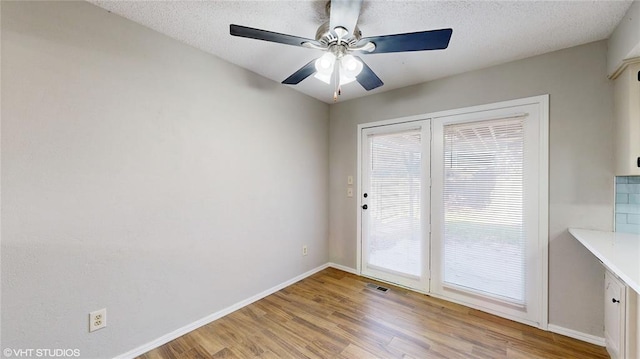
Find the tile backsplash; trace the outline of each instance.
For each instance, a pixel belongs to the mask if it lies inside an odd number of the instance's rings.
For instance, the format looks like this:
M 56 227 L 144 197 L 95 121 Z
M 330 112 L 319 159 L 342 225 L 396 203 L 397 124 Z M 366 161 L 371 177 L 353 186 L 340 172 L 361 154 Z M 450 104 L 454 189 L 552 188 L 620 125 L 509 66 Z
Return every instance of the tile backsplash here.
M 623 176 L 621 177 L 616 177 L 615 219 L 615 231 L 620 232 L 640 234 L 640 176 Z

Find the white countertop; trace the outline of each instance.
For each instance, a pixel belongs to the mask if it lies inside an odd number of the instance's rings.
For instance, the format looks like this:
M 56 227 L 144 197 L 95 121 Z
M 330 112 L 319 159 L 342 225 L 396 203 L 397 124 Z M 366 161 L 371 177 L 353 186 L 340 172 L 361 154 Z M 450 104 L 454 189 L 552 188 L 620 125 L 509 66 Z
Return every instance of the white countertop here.
M 636 234 L 579 229 L 570 228 L 569 232 L 601 261 L 607 267 L 630 287 L 640 294 L 640 235 Z

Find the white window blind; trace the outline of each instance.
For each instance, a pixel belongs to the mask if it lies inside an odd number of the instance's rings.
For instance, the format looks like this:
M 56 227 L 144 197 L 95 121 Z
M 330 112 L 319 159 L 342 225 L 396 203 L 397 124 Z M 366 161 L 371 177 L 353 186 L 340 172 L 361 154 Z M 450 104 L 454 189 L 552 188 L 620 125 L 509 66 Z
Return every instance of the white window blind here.
M 371 162 L 368 199 L 369 207 L 369 252 L 368 265 L 400 274 L 420 277 L 423 266 L 422 260 L 420 211 L 421 175 L 421 138 L 419 130 L 400 133 L 369 136 Z
M 524 117 L 502 119 L 444 125 L 444 225 L 443 242 L 444 246 L 443 285 L 479 293 L 520 305 L 525 305 L 525 236 L 523 218 Z

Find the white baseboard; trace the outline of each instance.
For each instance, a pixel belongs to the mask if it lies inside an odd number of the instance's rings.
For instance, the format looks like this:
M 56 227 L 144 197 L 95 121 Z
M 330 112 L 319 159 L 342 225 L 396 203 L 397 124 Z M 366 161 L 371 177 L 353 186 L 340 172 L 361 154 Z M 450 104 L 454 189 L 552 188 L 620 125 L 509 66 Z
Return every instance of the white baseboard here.
M 289 280 L 275 286 L 244 300 L 237 303 L 180 328 L 163 336 L 143 345 L 125 353 L 117 356 L 113 359 L 131 359 L 139 356 L 147 352 L 171 341 L 196 329 L 227 315 L 250 304 L 276 292 L 314 274 L 329 267 L 330 263 L 327 263 L 304 273 Z
M 329 262 L 327 266 L 332 267 L 352 274 L 359 275 L 359 274 L 356 269 L 355 269 L 342 265 L 331 262 Z
M 559 326 L 552 324 L 548 324 L 548 331 L 559 334 L 586 342 L 596 345 L 604 347 L 605 345 L 605 338 L 592 335 Z

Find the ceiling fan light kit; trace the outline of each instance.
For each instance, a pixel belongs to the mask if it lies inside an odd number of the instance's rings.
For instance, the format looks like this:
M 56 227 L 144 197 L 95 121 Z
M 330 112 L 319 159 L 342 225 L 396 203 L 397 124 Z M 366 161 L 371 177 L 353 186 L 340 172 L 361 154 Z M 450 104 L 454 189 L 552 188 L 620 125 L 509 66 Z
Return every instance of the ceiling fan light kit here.
M 334 94 L 334 102 L 341 91 L 341 86 L 356 81 L 357 77 L 363 69 L 363 63 L 350 54 L 336 56 L 331 52 L 327 52 L 315 61 L 314 65 L 316 70 L 314 77 L 327 84 L 331 84 L 332 75 L 338 80 L 333 82 L 335 87 Z
M 343 75 L 352 81 L 354 81 L 358 75 L 359 75 L 363 68 L 363 64 L 352 55 L 346 55 L 342 57 L 340 64 L 341 66 L 341 75 Z
M 230 24 L 230 34 L 235 36 L 267 41 L 325 51 L 321 57 L 308 63 L 283 81 L 283 84 L 296 85 L 311 75 L 323 82 L 334 85 L 334 102 L 341 93 L 341 86 L 356 81 L 366 90 L 370 91 L 383 85 L 382 81 L 364 61 L 351 53 L 369 54 L 447 49 L 452 33 L 452 29 L 445 29 L 362 38 L 360 30 L 357 25 L 361 7 L 362 0 L 332 0 L 327 3 L 327 12 L 330 17 L 328 21 L 319 26 L 314 40 L 291 35 L 278 33 L 234 24 Z
M 335 64 L 335 60 L 336 60 L 335 56 L 331 53 L 326 53 L 315 61 L 314 65 L 317 72 L 314 77 L 328 84 L 330 84 L 331 79 L 331 75 L 333 71 Z

